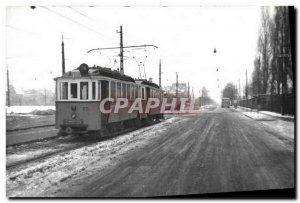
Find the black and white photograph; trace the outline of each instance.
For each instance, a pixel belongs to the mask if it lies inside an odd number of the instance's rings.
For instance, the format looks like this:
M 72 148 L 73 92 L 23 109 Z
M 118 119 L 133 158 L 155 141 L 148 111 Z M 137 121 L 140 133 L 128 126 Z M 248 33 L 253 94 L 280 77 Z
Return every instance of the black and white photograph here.
M 270 198 L 296 198 L 296 147 L 295 143 L 296 129 L 295 119 L 296 115 L 296 8 L 292 5 L 215 5 L 121 5 L 73 5 L 60 5 L 51 4 L 11 5 L 5 6 L 4 45 L 3 85 L 5 128 L 5 171 L 4 190 L 8 199 L 23 198 L 131 198 L 212 198 Z

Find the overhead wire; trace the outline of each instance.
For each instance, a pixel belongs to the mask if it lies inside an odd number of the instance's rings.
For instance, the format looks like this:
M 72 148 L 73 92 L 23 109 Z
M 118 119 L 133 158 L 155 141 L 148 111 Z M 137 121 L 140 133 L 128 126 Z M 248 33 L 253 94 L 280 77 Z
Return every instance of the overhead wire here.
M 71 6 L 69 6 L 67 7 L 77 13 L 86 18 L 90 21 L 91 21 L 97 26 L 98 26 L 94 19 L 93 19 L 87 15 L 77 9 L 76 9 Z M 108 36 L 101 33 L 101 35 L 111 40 L 116 40 Z
M 53 10 L 54 9 L 47 8 L 46 6 L 42 6 L 40 7 L 51 12 L 59 16 L 68 20 L 69 21 L 73 22 L 73 23 L 85 28 L 85 29 L 90 30 L 90 31 L 95 33 L 103 37 L 107 37 L 106 36 L 99 32 L 79 22 L 78 22 L 75 20 L 62 14 L 58 12 Z
M 103 37 L 110 38 L 108 39 L 115 40 L 103 34 L 94 29 L 91 28 L 73 19 L 58 12 L 52 9 L 48 8 L 45 6 L 40 6 L 43 8 L 59 16 L 80 26 Z M 95 21 L 92 19 L 88 16 L 76 9 L 70 6 L 68 6 L 68 8 L 82 16 L 90 20 L 91 21 Z M 145 47 L 144 49 L 146 53 L 148 51 L 147 55 L 146 55 L 143 63 L 144 71 L 144 76 L 146 80 L 146 75 L 145 64 L 147 57 L 148 59 L 149 52 Z M 114 67 L 117 62 L 115 58 L 114 65 L 111 67 Z M 125 42 L 128 42 L 126 41 L 128 40 L 124 39 Z M 107 64 L 108 65 L 110 62 Z

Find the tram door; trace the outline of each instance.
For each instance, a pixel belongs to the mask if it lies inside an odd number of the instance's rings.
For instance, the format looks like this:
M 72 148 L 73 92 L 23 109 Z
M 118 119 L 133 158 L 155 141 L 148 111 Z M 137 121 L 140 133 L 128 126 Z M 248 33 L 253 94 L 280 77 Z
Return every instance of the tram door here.
M 101 83 L 101 100 L 102 100 L 109 97 L 109 85 L 108 81 L 106 81 L 102 80 Z

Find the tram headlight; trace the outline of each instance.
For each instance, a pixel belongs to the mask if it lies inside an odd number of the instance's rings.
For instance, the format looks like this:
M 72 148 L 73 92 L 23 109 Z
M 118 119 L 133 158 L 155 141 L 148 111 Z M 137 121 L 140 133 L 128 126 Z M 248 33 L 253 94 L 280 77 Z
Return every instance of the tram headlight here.
M 72 119 L 76 119 L 77 116 L 76 113 L 72 113 L 71 116 Z

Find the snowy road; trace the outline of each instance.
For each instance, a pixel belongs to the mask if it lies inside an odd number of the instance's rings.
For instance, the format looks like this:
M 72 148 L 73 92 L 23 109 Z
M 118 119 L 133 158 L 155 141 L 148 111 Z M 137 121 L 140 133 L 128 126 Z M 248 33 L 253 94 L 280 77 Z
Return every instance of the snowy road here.
M 72 197 L 76 196 L 83 197 L 134 197 L 176 195 L 222 192 L 290 188 L 294 188 L 294 137 L 275 131 L 269 126 L 248 117 L 234 110 L 217 108 L 211 111 L 205 111 L 201 114 L 172 118 L 159 124 L 103 142 L 71 152 L 64 156 L 56 157 L 42 163 L 26 166 L 7 172 L 7 188 L 8 196 L 52 196 L 59 197 L 63 196 Z
M 271 134 L 257 122 L 229 110 L 220 109 L 213 112 L 204 114 L 190 119 L 180 125 L 175 126 L 163 136 L 159 137 L 149 145 L 137 151 L 122 162 L 104 173 L 94 175 L 86 179 L 84 184 L 72 193 L 67 195 L 86 196 L 156 196 L 219 192 L 284 188 L 294 187 L 294 160 L 293 143 L 288 139 Z

